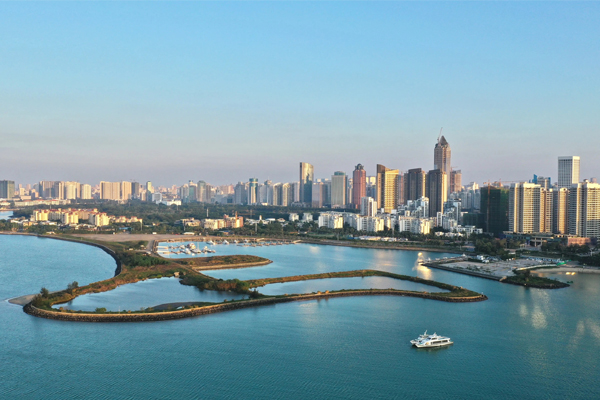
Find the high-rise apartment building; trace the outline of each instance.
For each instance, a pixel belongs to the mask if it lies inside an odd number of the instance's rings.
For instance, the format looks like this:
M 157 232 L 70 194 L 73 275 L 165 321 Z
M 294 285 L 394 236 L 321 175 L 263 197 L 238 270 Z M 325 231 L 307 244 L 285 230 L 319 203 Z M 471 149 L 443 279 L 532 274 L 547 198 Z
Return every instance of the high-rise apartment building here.
M 570 189 L 573 184 L 579 183 L 580 179 L 580 156 L 562 156 L 558 158 L 558 188 L 566 188 Z
M 515 183 L 511 185 L 509 197 L 509 231 L 519 233 L 550 233 L 552 228 L 553 198 L 552 190 L 543 189 L 540 185 L 531 183 Z
M 398 204 L 398 187 L 397 189 L 399 170 L 390 169 L 378 164 L 376 168 L 377 174 L 376 178 L 377 180 L 377 196 L 376 200 L 379 207 L 384 209 L 384 213 L 391 213 L 392 210 L 397 208 Z
M 15 189 L 15 182 L 13 181 L 7 180 L 3 180 L 1 181 L 0 182 L 0 199 L 5 199 L 9 200 L 13 198 L 14 197 Z
M 52 196 L 53 198 L 61 200 L 65 199 L 65 189 L 64 182 L 60 181 L 55 181 L 54 183 L 53 181 Z
M 147 181 L 146 184 L 146 190 L 150 193 L 154 193 L 154 189 L 153 185 L 151 181 Z
M 426 173 L 420 168 L 416 168 L 414 169 L 410 169 L 404 176 L 404 205 L 410 200 L 414 201 L 419 199 L 425 196 L 426 188 L 425 182 L 426 178 Z
M 112 182 L 100 181 L 100 199 L 111 200 L 121 200 L 121 182 Z
M 127 181 L 122 181 L 120 185 L 121 189 L 121 195 L 120 199 L 124 200 L 128 200 L 131 199 L 132 195 L 132 183 Z
M 553 191 L 553 223 L 552 232 L 556 234 L 568 234 L 568 217 L 569 209 L 568 211 L 569 190 L 566 188 L 559 188 Z
M 373 198 L 369 197 L 365 197 L 361 198 L 361 206 L 360 208 L 361 212 L 360 212 L 362 216 L 374 217 L 377 213 L 377 203 Z
M 426 191 L 425 195 L 429 200 L 429 216 L 435 217 L 439 211 L 443 213 L 444 209 L 444 204 L 447 200 L 448 196 L 448 181 L 447 183 L 448 175 L 446 172 L 438 169 L 428 171 L 426 179 Z
M 240 182 L 235 186 L 234 191 L 234 203 L 237 204 L 247 204 L 248 197 L 247 194 L 248 184 L 246 183 Z
M 75 182 L 69 181 L 68 182 L 64 182 L 64 198 L 67 199 L 71 200 L 75 199 L 80 198 L 80 186 L 81 186 L 79 182 Z
M 346 197 L 347 177 L 345 173 L 341 171 L 336 171 L 332 177 L 331 182 L 331 207 L 346 207 Z
M 306 204 L 312 204 L 312 188 L 314 180 L 314 166 L 308 163 L 300 162 L 300 166 L 299 175 L 300 179 L 299 194 L 299 201 Z
M 92 199 L 92 190 L 91 185 L 87 184 L 83 184 L 81 185 L 81 189 L 80 198 L 83 199 Z
M 361 207 L 361 199 L 366 196 L 366 172 L 362 164 L 358 164 L 355 168 L 353 175 L 352 201 L 353 207 L 357 209 Z
M 481 197 L 480 210 L 483 220 L 483 232 L 492 233 L 497 236 L 509 230 L 508 217 L 509 219 L 509 190 L 502 187 L 487 186 L 482 188 L 480 191 Z
M 596 238 L 600 238 L 600 184 L 596 183 L 592 183 L 586 180 L 582 183 L 574 184 L 569 191 L 569 199 L 568 206 L 569 210 L 568 219 L 568 233 L 575 236 Z

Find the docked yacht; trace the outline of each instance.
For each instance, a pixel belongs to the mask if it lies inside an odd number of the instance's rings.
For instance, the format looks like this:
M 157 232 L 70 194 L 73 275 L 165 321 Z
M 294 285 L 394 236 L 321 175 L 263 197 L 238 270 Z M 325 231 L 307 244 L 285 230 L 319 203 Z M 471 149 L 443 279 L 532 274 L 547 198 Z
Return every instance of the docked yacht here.
M 427 335 L 427 331 L 425 334 L 419 336 L 419 339 L 411 340 L 411 344 L 418 348 L 427 348 L 440 347 L 449 345 L 454 344 L 449 337 L 440 336 L 435 333 L 432 335 Z

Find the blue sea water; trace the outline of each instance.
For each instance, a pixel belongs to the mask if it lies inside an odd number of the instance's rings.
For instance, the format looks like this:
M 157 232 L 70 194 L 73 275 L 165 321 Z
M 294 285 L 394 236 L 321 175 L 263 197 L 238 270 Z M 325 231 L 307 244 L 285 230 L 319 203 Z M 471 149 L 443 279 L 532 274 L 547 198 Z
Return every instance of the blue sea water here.
M 0 301 L 0 399 L 54 399 L 77 398 L 106 399 L 256 398 L 293 399 L 317 398 L 340 399 L 482 399 L 549 399 L 558 398 L 589 399 L 600 397 L 598 360 L 600 353 L 600 275 L 569 275 L 575 282 L 571 288 L 556 290 L 530 289 L 417 266 L 418 252 L 298 245 L 251 249 L 253 254 L 273 259 L 273 265 L 218 272 L 240 278 L 290 275 L 340 269 L 379 268 L 463 286 L 486 294 L 490 300 L 478 303 L 456 304 L 422 299 L 385 296 L 342 298 L 308 302 L 287 303 L 173 321 L 145 323 L 78 323 L 43 320 L 25 314 L 19 306 Z M 75 279 L 81 284 L 111 277 L 115 268 L 114 260 L 97 248 L 56 240 L 0 235 L 0 298 L 6 299 L 38 291 L 41 286 L 58 290 Z M 411 348 L 408 342 L 426 329 L 453 337 L 454 346 L 430 351 Z M 447 256 L 423 253 L 422 257 Z

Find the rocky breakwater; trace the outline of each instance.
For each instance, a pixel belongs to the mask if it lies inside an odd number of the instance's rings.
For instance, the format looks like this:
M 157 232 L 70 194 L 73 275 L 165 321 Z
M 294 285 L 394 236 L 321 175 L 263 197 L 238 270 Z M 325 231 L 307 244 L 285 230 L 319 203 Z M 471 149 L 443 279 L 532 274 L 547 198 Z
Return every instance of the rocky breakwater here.
M 372 289 L 370 290 L 349 290 L 343 291 L 273 297 L 224 303 L 207 306 L 171 311 L 148 313 L 141 312 L 129 313 L 82 313 L 53 311 L 37 308 L 30 303 L 24 307 L 24 312 L 30 315 L 42 318 L 64 321 L 81 322 L 144 322 L 172 320 L 240 309 L 297 301 L 303 301 L 342 297 L 376 295 L 391 295 L 422 298 L 456 303 L 486 301 L 488 296 L 482 295 L 467 297 L 451 297 L 438 295 L 430 293 L 405 291 L 389 289 Z

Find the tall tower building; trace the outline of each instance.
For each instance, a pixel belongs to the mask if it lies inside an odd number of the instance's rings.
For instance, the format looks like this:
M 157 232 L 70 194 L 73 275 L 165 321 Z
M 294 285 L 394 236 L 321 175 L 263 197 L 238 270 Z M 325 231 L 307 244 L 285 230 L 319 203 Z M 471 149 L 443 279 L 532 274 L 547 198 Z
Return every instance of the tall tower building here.
M 147 181 L 146 184 L 146 189 L 149 193 L 153 193 L 154 191 L 154 189 L 151 181 Z
M 376 215 L 377 211 L 377 203 L 373 198 L 364 196 L 366 197 L 361 198 L 361 204 L 360 211 L 361 209 L 360 215 L 364 216 L 373 217 Z
M 397 189 L 399 170 L 390 169 L 378 164 L 376 168 L 377 174 L 376 178 L 377 186 L 377 196 L 376 200 L 379 208 L 383 208 L 385 213 L 391 213 L 392 210 L 397 208 L 398 204 L 398 187 Z
M 441 136 L 435 146 L 434 151 L 434 170 L 438 169 L 446 173 L 446 174 L 450 174 L 451 170 L 451 149 L 449 145 L 444 136 Z
M 91 185 L 87 184 L 83 184 L 81 185 L 81 189 L 80 198 L 83 199 L 92 199 L 92 190 Z
M 62 181 L 55 181 L 53 184 L 52 194 L 53 198 L 61 200 L 65 199 L 65 195 L 64 182 Z
M 492 233 L 497 236 L 509 230 L 508 221 L 509 197 L 509 190 L 502 187 L 489 186 L 481 188 L 481 201 L 480 208 L 484 224 L 483 228 L 485 232 Z
M 247 196 L 248 196 L 247 200 L 247 204 L 249 205 L 253 205 L 257 204 L 258 200 L 258 179 L 256 178 L 250 178 L 249 181 Z
M 131 199 L 132 195 L 132 183 L 127 181 L 122 181 L 121 184 L 121 197 L 119 197 L 123 200 L 127 200 Z
M 11 199 L 14 197 L 15 189 L 15 181 L 3 180 L 1 181 L 0 182 L 0 199 Z
M 462 187 L 462 175 L 461 170 L 458 170 L 454 171 L 454 170 L 450 172 L 450 186 L 449 193 L 457 193 L 461 191 Z
M 435 169 L 428 172 L 426 180 L 426 192 L 425 196 L 429 198 L 429 215 L 434 218 L 438 212 L 444 212 L 444 204 L 447 200 L 448 196 L 447 190 L 448 186 L 448 174 L 440 169 Z
M 346 207 L 346 195 L 347 177 L 345 173 L 341 171 L 336 171 L 332 177 L 331 184 L 331 207 Z
M 121 192 L 121 187 L 120 182 L 112 182 L 100 181 L 100 199 L 113 200 L 120 200 Z
M 300 162 L 300 166 L 299 175 L 300 179 L 299 192 L 299 201 L 306 204 L 312 204 L 312 187 L 314 179 L 314 166 L 308 163 Z
M 515 183 L 511 185 L 509 197 L 509 231 L 519 233 L 529 233 L 550 232 L 552 228 L 553 198 L 553 194 L 551 190 L 546 190 L 537 184 L 529 183 Z
M 132 197 L 136 199 L 139 199 L 140 197 L 140 183 L 138 182 L 132 182 Z
M 358 164 L 355 168 L 353 174 L 353 178 L 352 201 L 353 207 L 357 209 L 361 207 L 361 199 L 366 196 L 366 172 L 362 164 Z
M 558 158 L 558 188 L 566 188 L 570 189 L 572 185 L 580 182 L 580 156 L 562 156 Z
M 583 237 L 600 238 L 600 184 L 596 183 L 586 182 L 574 184 L 569 191 L 569 200 L 568 205 L 569 209 L 568 224 L 568 234 Z
M 425 196 L 425 187 L 426 173 L 420 168 L 417 168 L 408 170 L 404 177 L 404 204 L 409 200 L 415 201 Z
M 559 188 L 553 192 L 553 223 L 552 232 L 556 234 L 568 234 L 568 211 L 569 190 L 566 188 Z

